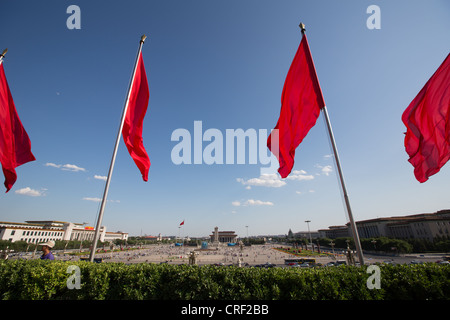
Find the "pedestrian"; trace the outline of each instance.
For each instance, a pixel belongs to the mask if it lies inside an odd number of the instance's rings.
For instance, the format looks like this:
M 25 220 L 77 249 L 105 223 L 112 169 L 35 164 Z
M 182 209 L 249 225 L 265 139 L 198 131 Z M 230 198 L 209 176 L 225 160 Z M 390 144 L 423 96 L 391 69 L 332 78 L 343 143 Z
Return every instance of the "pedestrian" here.
M 55 246 L 55 242 L 53 241 L 46 241 L 48 242 L 38 244 L 42 246 L 42 251 L 43 253 L 40 259 L 45 260 L 54 260 L 54 257 L 51 251 L 51 249 Z

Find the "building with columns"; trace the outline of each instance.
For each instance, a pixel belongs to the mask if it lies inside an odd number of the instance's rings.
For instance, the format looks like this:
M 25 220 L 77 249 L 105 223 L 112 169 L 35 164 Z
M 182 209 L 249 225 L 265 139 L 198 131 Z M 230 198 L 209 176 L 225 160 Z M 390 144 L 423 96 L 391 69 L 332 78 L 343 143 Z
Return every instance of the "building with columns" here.
M 237 234 L 236 236 L 235 231 L 218 231 L 218 227 L 215 227 L 213 232 L 214 233 L 210 235 L 210 240 L 213 244 L 222 243 L 236 243 L 237 239 Z
M 401 239 L 422 239 L 432 241 L 436 238 L 450 238 L 450 210 L 446 209 L 431 213 L 425 213 L 412 215 L 389 217 L 383 217 L 370 219 L 366 220 L 356 221 L 357 230 L 360 238 L 370 238 L 385 237 Z M 351 237 L 352 233 L 349 222 L 344 226 L 332 226 L 327 229 L 318 230 L 321 237 L 326 237 L 332 239 L 340 237 Z
M 56 221 L 26 221 L 25 223 L 7 222 L 0 222 L 0 240 L 7 240 L 11 242 L 20 241 L 25 241 L 29 243 L 39 243 L 46 242 L 51 240 L 56 241 L 69 241 L 73 240 L 80 241 L 93 241 L 95 234 L 95 229 L 80 223 Z M 117 239 L 124 240 L 128 240 L 128 233 L 120 232 L 107 232 L 105 226 L 100 227 L 99 240 L 103 242 L 110 242 Z

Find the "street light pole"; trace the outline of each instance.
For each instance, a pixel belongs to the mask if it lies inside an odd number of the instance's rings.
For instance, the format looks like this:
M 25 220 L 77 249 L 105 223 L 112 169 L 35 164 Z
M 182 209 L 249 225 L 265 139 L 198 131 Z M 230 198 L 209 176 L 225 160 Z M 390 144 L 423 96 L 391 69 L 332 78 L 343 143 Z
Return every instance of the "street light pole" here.
M 309 236 L 311 245 L 312 247 L 312 239 L 310 230 L 309 225 L 309 223 L 312 221 L 309 220 L 304 221 L 307 223 Z
M 248 225 L 246 226 L 247 234 L 247 243 L 249 243 L 249 239 L 248 230 Z
M 335 243 L 332 241 L 331 240 L 330 244 L 332 247 L 333 255 L 335 255 L 334 248 Z

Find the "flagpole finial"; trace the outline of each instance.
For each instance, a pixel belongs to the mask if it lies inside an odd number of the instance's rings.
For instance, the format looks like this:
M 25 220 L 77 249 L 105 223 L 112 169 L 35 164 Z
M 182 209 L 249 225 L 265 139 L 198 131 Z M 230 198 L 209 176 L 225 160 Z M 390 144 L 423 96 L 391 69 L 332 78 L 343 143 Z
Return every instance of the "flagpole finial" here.
M 146 35 L 142 35 L 141 38 L 140 42 L 143 43 L 144 43 L 145 39 L 146 41 L 147 36 Z
M 0 58 L 3 58 L 7 52 L 8 51 L 7 47 L 6 50 L 5 48 L 0 56 Z
M 305 24 L 301 22 L 299 25 L 299 26 L 301 30 L 302 34 L 304 34 L 306 30 L 306 28 Z

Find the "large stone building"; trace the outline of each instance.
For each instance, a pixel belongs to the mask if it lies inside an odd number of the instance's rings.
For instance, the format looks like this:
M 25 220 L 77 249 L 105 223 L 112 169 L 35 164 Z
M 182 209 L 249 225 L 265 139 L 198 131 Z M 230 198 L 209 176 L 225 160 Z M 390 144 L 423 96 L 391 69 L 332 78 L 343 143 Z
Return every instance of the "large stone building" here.
M 419 239 L 432 240 L 439 237 L 450 237 L 450 210 L 441 210 L 434 213 L 428 213 L 404 216 L 379 218 L 357 221 L 356 224 L 358 231 L 359 238 L 367 238 L 386 237 L 404 239 Z M 320 236 L 332 239 L 342 237 L 351 237 L 352 235 L 350 224 L 343 226 L 335 226 L 325 229 L 319 230 Z
M 236 243 L 237 239 L 237 234 L 236 236 L 235 231 L 218 231 L 218 227 L 215 227 L 213 234 L 210 235 L 210 241 L 213 243 Z
M 51 240 L 56 241 L 67 241 L 74 240 L 83 241 L 88 240 L 92 241 L 94 239 L 95 231 L 94 227 L 85 227 L 84 224 L 58 221 L 26 221 L 25 223 L 5 222 L 0 222 L 0 240 L 7 240 L 12 242 L 19 241 L 25 241 L 29 243 L 39 243 Z M 117 239 L 124 240 L 128 240 L 128 233 L 120 232 L 107 232 L 105 226 L 100 227 L 99 240 L 103 242 L 111 242 Z
M 324 229 L 318 230 L 319 234 L 319 237 L 323 238 L 327 238 L 334 239 L 344 237 L 349 237 L 350 235 L 348 226 L 343 225 L 345 226 L 331 226 L 327 229 Z

